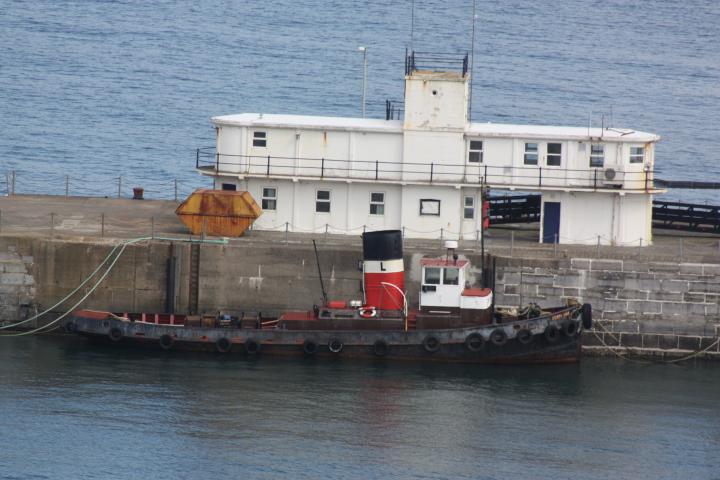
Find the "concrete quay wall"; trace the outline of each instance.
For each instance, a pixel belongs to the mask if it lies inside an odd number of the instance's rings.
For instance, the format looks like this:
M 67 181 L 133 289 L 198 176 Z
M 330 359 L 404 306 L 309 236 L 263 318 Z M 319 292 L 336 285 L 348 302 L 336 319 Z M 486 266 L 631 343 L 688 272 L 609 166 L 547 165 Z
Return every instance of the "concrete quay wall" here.
M 530 258 L 496 257 L 496 301 L 498 305 L 516 305 L 535 302 L 549 307 L 572 297 L 593 304 L 596 333 L 584 337 L 587 346 L 609 346 L 659 350 L 694 350 L 709 345 L 720 327 L 720 264 L 641 261 L 625 259 L 549 258 L 536 255 Z M 286 309 L 308 309 L 322 299 L 313 248 L 309 239 L 291 237 L 290 241 L 249 236 L 224 245 L 204 244 L 200 245 L 197 308 L 198 312 L 262 312 L 270 315 Z M 2 235 L 0 239 L 0 322 L 14 322 L 52 305 L 67 295 L 89 275 L 111 251 L 118 240 L 92 240 Z M 176 257 L 176 288 L 172 294 L 176 313 L 187 313 L 190 308 L 192 276 L 190 243 L 154 241 L 128 246 L 113 271 L 81 307 L 125 312 L 134 311 L 160 312 L 165 310 L 168 257 Z M 361 299 L 357 260 L 361 258 L 359 241 L 331 240 L 318 243 L 326 288 L 331 299 Z M 420 277 L 419 260 L 423 255 L 439 255 L 441 250 L 407 246 L 405 258 L 410 303 L 416 302 Z M 480 256 L 472 249 L 461 249 L 459 253 L 473 262 L 475 279 L 479 280 Z M 92 282 L 72 298 L 76 301 L 92 286 Z M 711 352 L 720 352 L 716 345 Z

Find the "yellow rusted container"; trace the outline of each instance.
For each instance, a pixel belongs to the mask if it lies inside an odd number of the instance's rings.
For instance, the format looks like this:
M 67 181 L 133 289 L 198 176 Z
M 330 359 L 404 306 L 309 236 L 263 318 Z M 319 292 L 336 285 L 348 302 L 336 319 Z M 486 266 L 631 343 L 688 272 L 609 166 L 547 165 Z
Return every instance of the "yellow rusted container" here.
M 193 192 L 183 203 L 179 205 L 175 212 L 192 233 L 198 235 L 203 234 L 216 236 L 237 237 L 242 235 L 263 212 L 249 192 L 245 191 L 229 191 L 206 189 L 198 189 Z

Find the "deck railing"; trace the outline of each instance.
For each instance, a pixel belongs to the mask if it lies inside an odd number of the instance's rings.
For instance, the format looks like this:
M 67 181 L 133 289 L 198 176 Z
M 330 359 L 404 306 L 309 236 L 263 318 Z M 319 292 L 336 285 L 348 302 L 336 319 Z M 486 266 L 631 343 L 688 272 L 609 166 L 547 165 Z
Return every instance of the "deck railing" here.
M 453 164 L 439 161 L 427 163 L 360 159 L 356 160 L 325 158 L 243 155 L 228 155 L 215 152 L 210 148 L 196 150 L 196 168 L 202 172 L 224 175 L 234 175 L 261 176 L 277 178 L 308 178 L 330 180 L 357 180 L 447 185 L 465 184 L 534 189 L 554 188 L 574 188 L 600 190 L 642 191 L 647 192 L 654 189 L 653 180 L 653 171 L 649 170 L 625 172 L 614 170 L 612 178 L 608 179 L 603 168 L 572 169 L 560 167 L 536 166 L 494 166 L 478 163 Z

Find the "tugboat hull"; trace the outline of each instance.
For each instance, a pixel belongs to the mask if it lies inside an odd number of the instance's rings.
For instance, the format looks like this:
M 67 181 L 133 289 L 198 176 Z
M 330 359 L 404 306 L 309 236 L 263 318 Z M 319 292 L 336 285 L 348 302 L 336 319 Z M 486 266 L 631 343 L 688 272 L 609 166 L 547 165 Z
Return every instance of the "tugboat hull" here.
M 203 351 L 226 355 L 263 356 L 277 355 L 328 358 L 369 358 L 391 361 L 401 360 L 489 364 L 556 363 L 578 362 L 580 356 L 582 323 L 580 319 L 581 307 L 577 306 L 537 318 L 493 325 L 446 329 L 385 331 L 375 330 L 284 330 L 273 329 L 212 328 L 133 321 L 107 312 L 78 311 L 66 328 L 91 339 L 117 345 L 129 345 L 171 351 Z

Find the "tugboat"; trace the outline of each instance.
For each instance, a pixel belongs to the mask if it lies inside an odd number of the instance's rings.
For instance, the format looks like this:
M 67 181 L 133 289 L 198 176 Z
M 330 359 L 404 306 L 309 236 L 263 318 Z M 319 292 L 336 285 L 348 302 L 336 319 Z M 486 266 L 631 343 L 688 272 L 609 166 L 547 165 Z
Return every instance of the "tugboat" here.
M 113 344 L 129 344 L 169 350 L 198 350 L 229 354 L 239 353 L 247 356 L 288 355 L 315 357 L 381 358 L 385 360 L 426 360 L 462 363 L 483 363 L 504 364 L 576 362 L 580 359 L 582 330 L 591 327 L 591 305 L 571 302 L 564 306 L 542 309 L 535 305 L 519 310 L 495 308 L 492 289 L 470 286 L 469 262 L 455 254 L 456 241 L 446 242 L 447 254 L 442 258 L 421 258 L 422 277 L 417 308 L 409 309 L 405 289 L 402 235 L 398 229 L 363 233 L 363 300 L 329 301 L 323 289 L 324 303 L 307 311 L 288 311 L 275 318 L 217 316 L 196 318 L 180 315 L 138 313 L 132 315 L 79 309 L 65 326 L 67 331 Z

